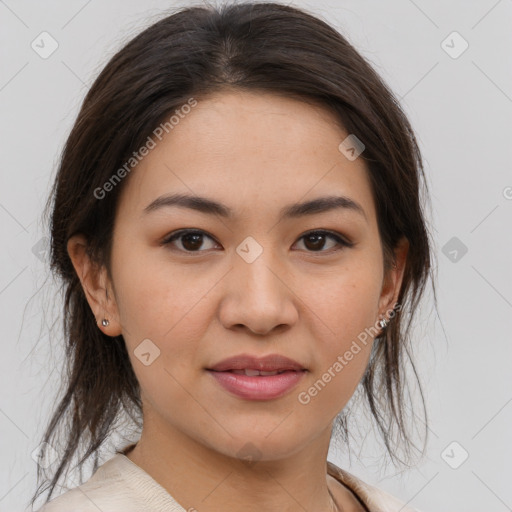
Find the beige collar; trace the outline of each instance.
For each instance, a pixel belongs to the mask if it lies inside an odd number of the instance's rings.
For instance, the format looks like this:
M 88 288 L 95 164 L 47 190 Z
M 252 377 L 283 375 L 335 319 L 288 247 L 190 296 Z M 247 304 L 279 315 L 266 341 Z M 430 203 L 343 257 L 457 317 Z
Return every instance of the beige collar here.
M 366 507 L 369 512 L 419 512 L 408 506 L 390 494 L 378 488 L 366 483 L 350 473 L 340 468 L 331 462 L 327 461 L 327 468 L 328 474 L 335 478 L 352 491 L 362 504 Z

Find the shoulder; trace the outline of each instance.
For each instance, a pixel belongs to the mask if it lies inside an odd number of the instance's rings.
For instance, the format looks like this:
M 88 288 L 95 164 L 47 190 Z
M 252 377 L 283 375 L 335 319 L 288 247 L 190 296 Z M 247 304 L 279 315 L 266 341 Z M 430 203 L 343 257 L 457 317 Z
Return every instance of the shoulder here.
M 36 512 L 96 512 L 100 511 L 111 512 L 185 512 L 183 508 L 177 503 L 171 495 L 145 472 L 119 451 L 117 454 L 101 465 L 85 483 L 66 492 L 50 501 Z
M 370 512 L 419 512 L 418 510 L 411 507 L 387 492 L 363 481 L 354 475 L 340 468 L 334 464 L 328 461 L 328 473 L 353 491 L 363 502 Z
M 138 487 L 139 476 L 135 473 L 130 473 L 121 457 L 116 455 L 101 465 L 85 483 L 69 490 L 51 500 L 36 512 L 94 512 L 103 510 L 111 512 L 126 512 L 132 510 L 147 510 L 145 502 L 132 490 Z
M 87 494 L 83 492 L 81 486 L 72 489 L 57 497 L 51 500 L 36 512 L 64 512 L 72 510 L 75 512 L 89 512 L 98 511 L 98 507 L 95 503 L 94 498 L 89 498 Z

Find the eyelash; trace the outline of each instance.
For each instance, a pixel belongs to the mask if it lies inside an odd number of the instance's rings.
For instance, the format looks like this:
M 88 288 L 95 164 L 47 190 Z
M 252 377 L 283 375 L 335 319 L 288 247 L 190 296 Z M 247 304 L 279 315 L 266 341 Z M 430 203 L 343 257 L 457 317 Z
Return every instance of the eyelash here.
M 301 236 L 298 240 L 300 240 L 310 235 L 315 234 L 328 235 L 326 236 L 334 239 L 341 248 L 338 248 L 334 250 L 305 251 L 314 254 L 326 253 L 331 254 L 338 251 L 342 248 L 350 248 L 354 246 L 354 243 L 345 239 L 335 232 L 324 230 L 313 230 L 307 232 Z M 194 234 L 203 235 L 218 243 L 214 238 L 204 231 L 195 229 L 183 229 L 172 233 L 162 241 L 161 245 L 171 245 L 173 241 L 182 237 L 188 234 Z M 207 252 L 204 250 L 190 251 L 179 249 L 173 249 L 175 250 L 189 254 Z

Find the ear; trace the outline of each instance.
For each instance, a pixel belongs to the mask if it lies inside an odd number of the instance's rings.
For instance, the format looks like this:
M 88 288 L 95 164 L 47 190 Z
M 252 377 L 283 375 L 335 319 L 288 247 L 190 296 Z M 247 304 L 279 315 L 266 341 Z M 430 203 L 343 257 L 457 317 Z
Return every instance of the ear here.
M 397 302 L 403 279 L 409 246 L 409 241 L 403 236 L 394 251 L 394 260 L 392 268 L 388 269 L 383 280 L 383 284 L 379 301 L 379 318 L 384 318 L 389 321 L 389 315 Z
M 106 268 L 92 261 L 87 252 L 88 241 L 84 235 L 78 234 L 71 237 L 68 241 L 67 246 L 67 250 L 81 284 L 90 307 L 96 319 L 96 323 L 102 332 L 107 335 L 113 337 L 121 334 L 121 326 L 119 320 L 119 315 L 116 301 Z M 107 326 L 101 325 L 104 318 L 109 322 Z

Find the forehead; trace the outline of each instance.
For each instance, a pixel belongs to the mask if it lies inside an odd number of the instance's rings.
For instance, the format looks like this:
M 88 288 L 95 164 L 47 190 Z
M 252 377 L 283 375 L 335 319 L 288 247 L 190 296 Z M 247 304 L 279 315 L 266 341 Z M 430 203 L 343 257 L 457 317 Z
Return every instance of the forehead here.
M 351 197 L 363 206 L 368 217 L 375 217 L 374 206 L 366 166 L 362 157 L 351 161 L 339 149 L 339 145 L 349 134 L 344 130 L 335 114 L 323 106 L 269 93 L 230 91 L 197 100 L 197 105 L 181 116 L 161 141 L 154 139 L 156 144 L 131 173 L 122 193 L 120 208 L 140 212 L 157 197 L 167 193 L 179 193 L 206 196 L 228 205 L 236 214 L 245 215 L 280 210 L 282 205 L 336 193 Z

